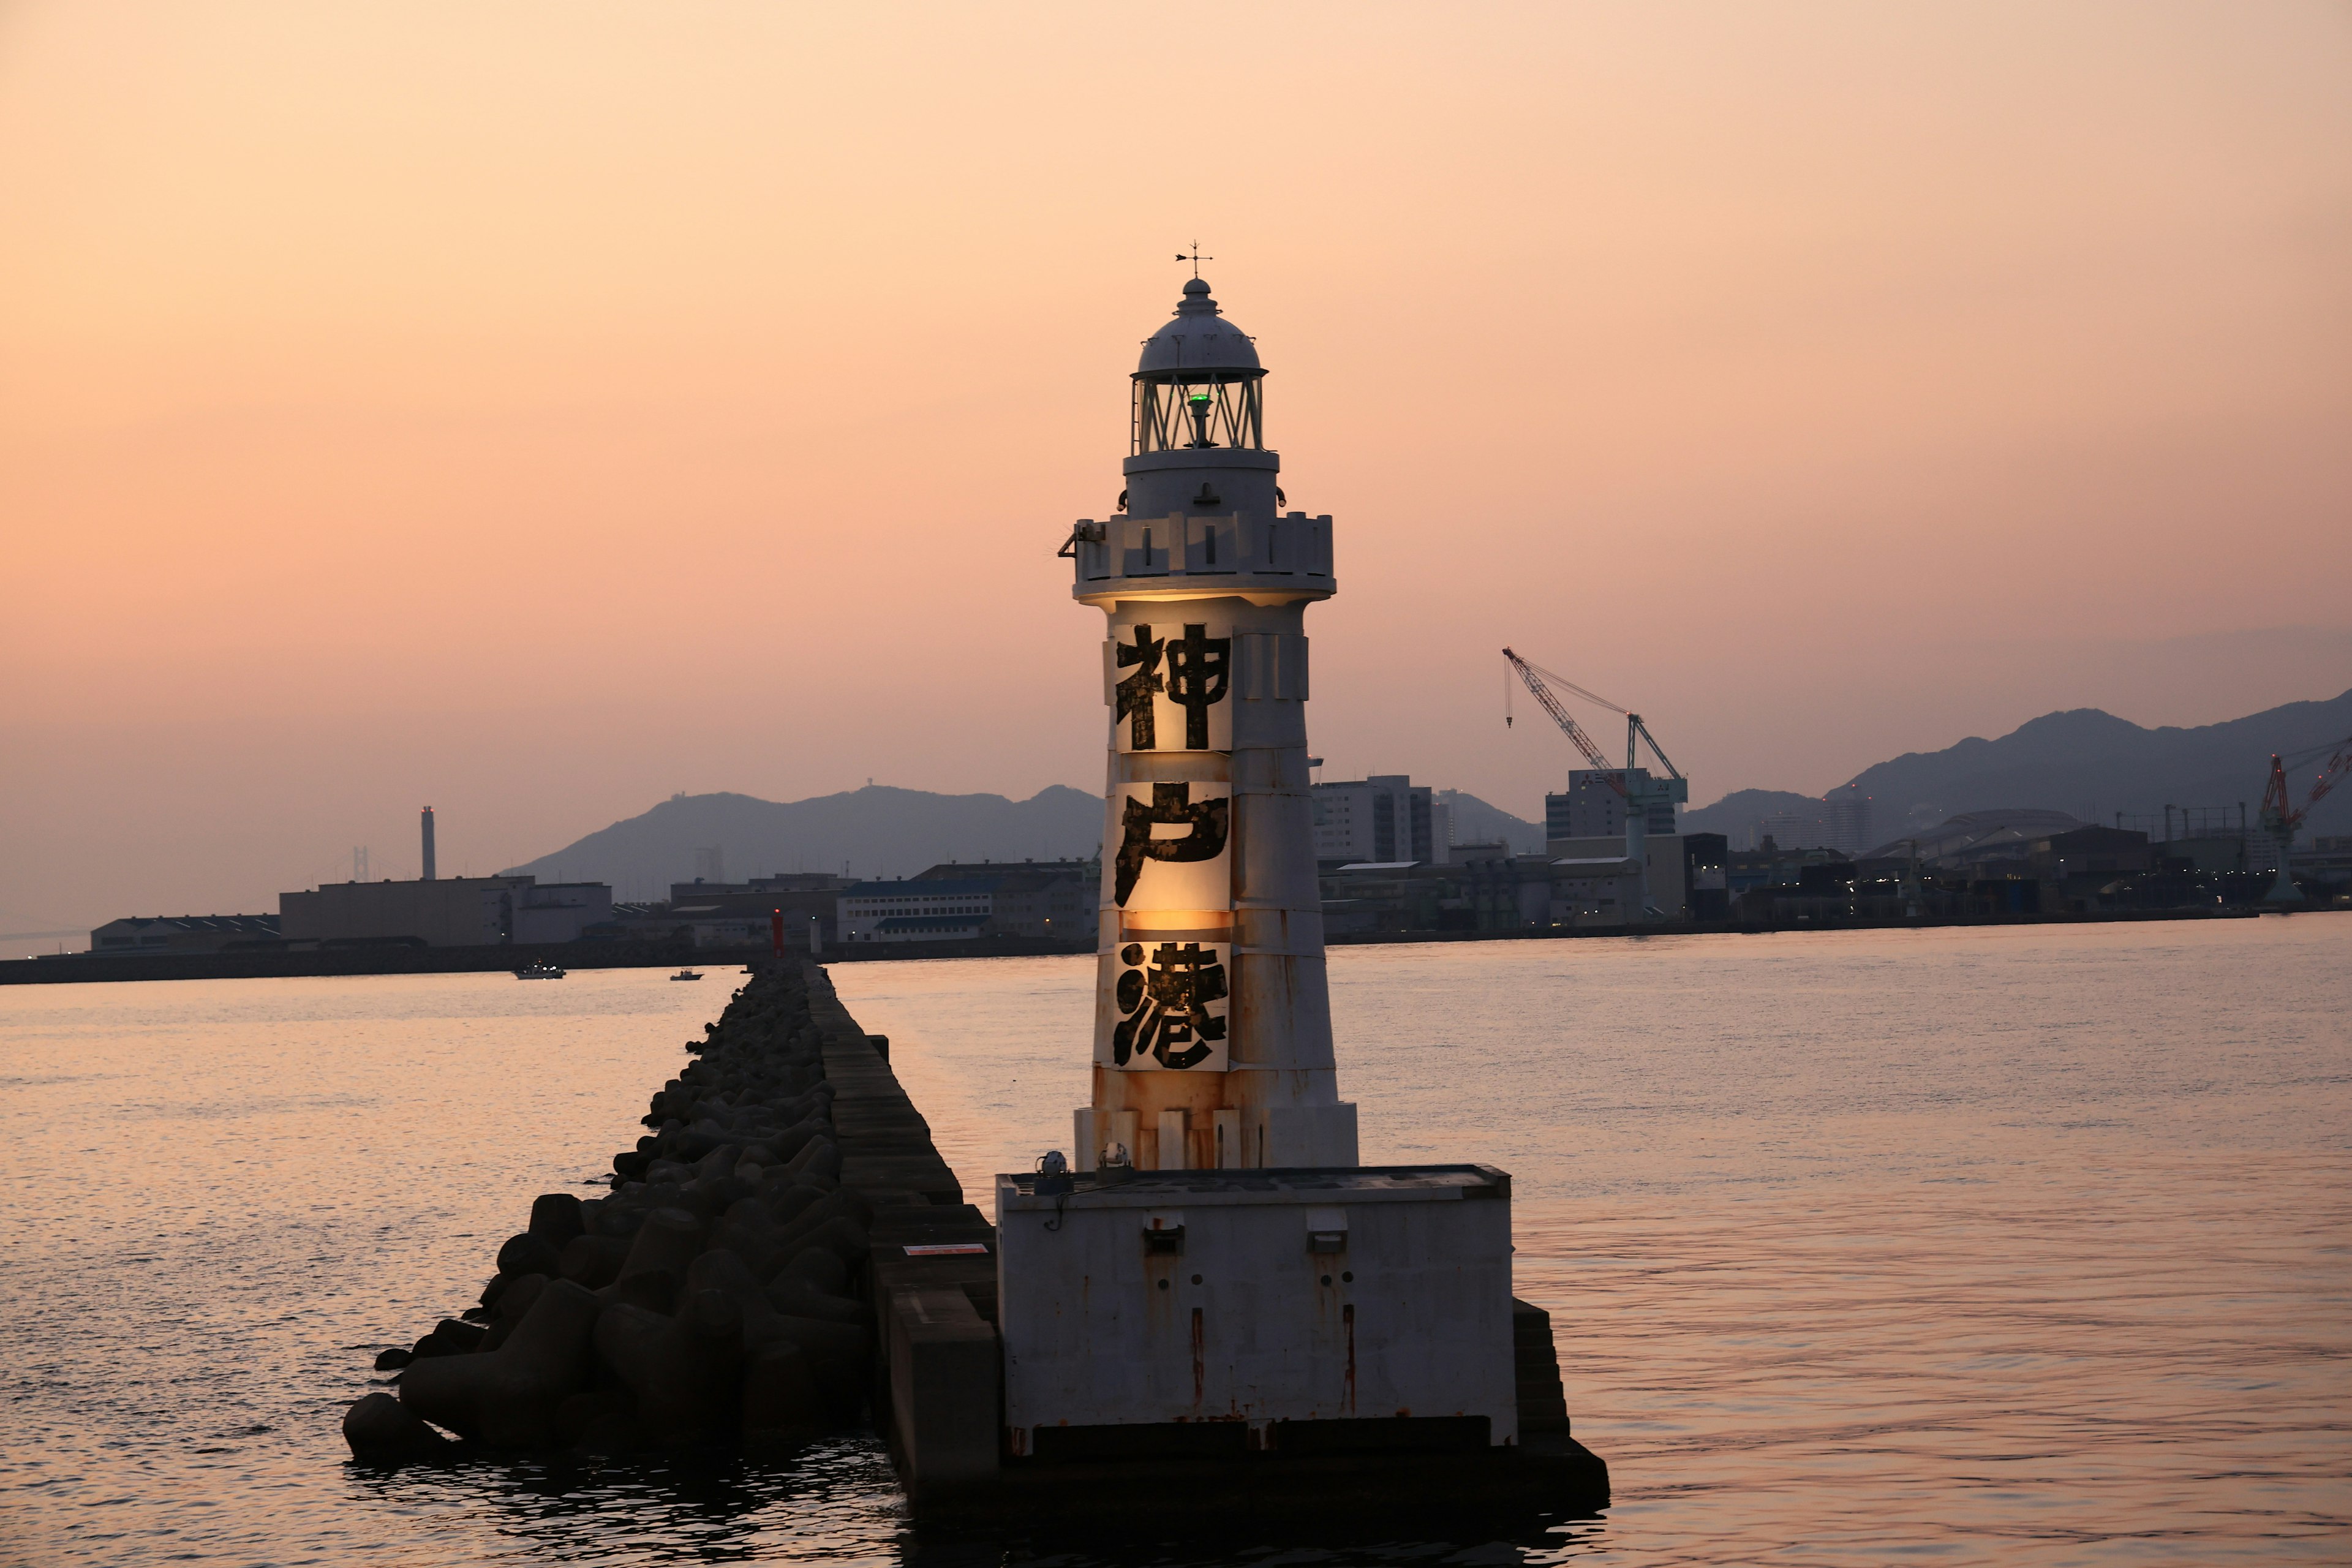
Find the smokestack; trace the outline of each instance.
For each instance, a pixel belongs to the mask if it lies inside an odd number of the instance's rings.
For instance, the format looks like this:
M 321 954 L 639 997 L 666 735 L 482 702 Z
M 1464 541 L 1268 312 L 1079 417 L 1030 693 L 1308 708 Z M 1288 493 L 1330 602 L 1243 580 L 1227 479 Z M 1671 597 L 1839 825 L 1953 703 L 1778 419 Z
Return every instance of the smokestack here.
M 432 882 L 436 877 L 435 835 L 435 809 L 428 805 L 422 809 L 421 823 L 422 847 L 422 880 Z

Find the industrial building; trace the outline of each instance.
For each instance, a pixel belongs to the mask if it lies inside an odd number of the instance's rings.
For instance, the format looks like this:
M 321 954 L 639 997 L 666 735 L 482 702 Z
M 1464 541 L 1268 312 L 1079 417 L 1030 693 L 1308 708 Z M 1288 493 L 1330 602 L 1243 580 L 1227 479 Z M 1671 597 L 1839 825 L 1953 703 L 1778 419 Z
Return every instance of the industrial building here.
M 699 947 L 765 946 L 773 940 L 776 918 L 781 915 L 785 945 L 818 952 L 836 939 L 838 893 L 852 885 L 851 880 L 831 873 L 794 872 L 751 879 L 744 883 L 716 882 L 701 878 L 670 885 L 668 903 L 626 911 L 618 922 L 631 933 L 657 938 L 686 938 Z
M 603 883 L 539 884 L 534 877 L 522 875 L 326 884 L 315 889 L 281 893 L 278 926 L 286 942 L 337 945 L 391 943 L 438 947 L 562 942 L 579 940 L 587 928 L 612 920 L 611 887 Z
M 212 953 L 233 951 L 272 949 L 282 946 L 278 915 L 235 915 L 124 918 L 110 921 L 90 931 L 89 952 L 101 954 Z
M 836 926 L 844 943 L 927 942 L 973 939 L 981 935 L 993 910 L 994 884 L 990 879 L 920 879 L 856 883 L 837 894 Z
M 588 882 L 541 884 L 530 874 L 440 879 L 436 875 L 436 814 L 429 805 L 420 811 L 421 877 L 415 880 L 352 881 L 280 894 L 277 926 L 286 942 L 323 946 L 390 945 L 451 947 L 566 942 L 579 940 L 589 927 L 612 921 L 613 900 L 608 884 Z
M 1309 792 L 1318 862 L 1444 862 L 1452 841 L 1451 807 L 1435 801 L 1431 787 L 1412 785 L 1408 775 L 1372 775 L 1363 780 L 1315 784 Z
M 950 863 L 935 866 L 919 874 L 917 880 L 961 879 L 984 882 L 990 886 L 991 913 L 981 933 L 1088 948 L 1097 941 L 1102 868 L 1098 858 L 992 864 Z
M 1628 795 L 1643 802 L 1647 831 L 1650 835 L 1673 835 L 1677 829 L 1675 803 L 1651 789 L 1650 771 L 1643 769 L 1578 769 L 1570 771 L 1569 791 L 1545 795 L 1546 840 L 1624 837 Z
M 1449 864 L 1362 862 L 1326 868 L 1320 879 L 1326 931 L 1334 935 L 1413 931 L 1619 929 L 1643 920 L 1724 921 L 1729 915 L 1725 841 L 1720 834 L 1644 836 L 1641 863 L 1630 858 L 1622 837 L 1554 840 L 1542 854 L 1515 855 L 1504 845 L 1456 846 Z M 1640 901 L 1644 885 L 1653 913 L 1643 917 Z

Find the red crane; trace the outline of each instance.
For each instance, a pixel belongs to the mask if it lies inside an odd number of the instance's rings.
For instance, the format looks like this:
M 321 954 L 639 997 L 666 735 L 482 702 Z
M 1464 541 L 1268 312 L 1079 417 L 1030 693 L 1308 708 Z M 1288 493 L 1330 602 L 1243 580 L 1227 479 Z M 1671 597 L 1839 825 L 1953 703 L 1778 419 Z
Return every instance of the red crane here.
M 2289 858 L 2294 837 L 2314 806 L 2332 790 L 2340 776 L 2352 767 L 2352 736 L 2311 749 L 2288 761 L 2273 753 L 2271 773 L 2263 802 L 2260 819 L 2279 846 L 2279 878 L 2269 897 L 2273 900 L 2291 901 L 2302 898 L 2289 872 Z M 2293 804 L 2286 771 L 2305 765 L 2326 753 L 2328 758 L 2300 807 Z

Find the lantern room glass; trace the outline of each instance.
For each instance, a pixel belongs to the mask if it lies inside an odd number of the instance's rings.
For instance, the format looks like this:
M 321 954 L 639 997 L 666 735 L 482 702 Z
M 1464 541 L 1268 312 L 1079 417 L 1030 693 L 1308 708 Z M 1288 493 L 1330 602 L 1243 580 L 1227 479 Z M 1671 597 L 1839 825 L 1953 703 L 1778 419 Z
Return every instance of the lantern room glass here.
M 1263 371 L 1177 373 L 1133 379 L 1131 454 L 1223 447 L 1264 451 L 1262 407 Z

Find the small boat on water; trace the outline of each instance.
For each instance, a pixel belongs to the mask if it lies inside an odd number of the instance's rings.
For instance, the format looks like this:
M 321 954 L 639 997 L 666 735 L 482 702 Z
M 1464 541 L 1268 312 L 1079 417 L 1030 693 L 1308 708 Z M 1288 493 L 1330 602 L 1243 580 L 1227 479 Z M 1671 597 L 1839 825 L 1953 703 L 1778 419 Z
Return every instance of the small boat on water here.
M 516 978 L 524 980 L 565 978 L 567 973 L 562 966 L 542 962 L 513 970 Z
M 673 981 L 698 981 L 704 977 L 702 973 L 688 968 L 683 968 L 669 978 Z

